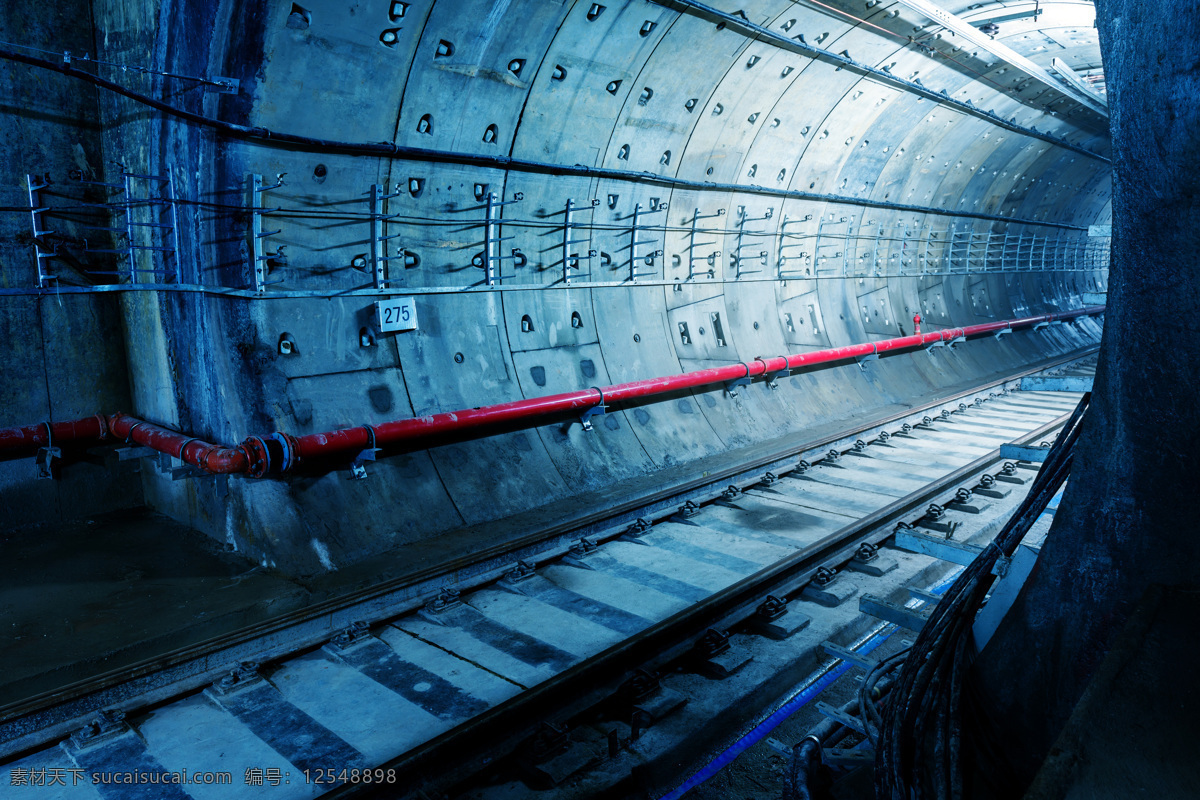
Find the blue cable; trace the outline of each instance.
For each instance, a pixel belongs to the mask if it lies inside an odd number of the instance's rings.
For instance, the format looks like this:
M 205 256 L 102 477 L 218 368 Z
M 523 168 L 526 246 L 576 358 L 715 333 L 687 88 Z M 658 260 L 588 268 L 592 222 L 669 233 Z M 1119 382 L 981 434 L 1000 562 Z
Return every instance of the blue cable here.
M 814 699 L 852 667 L 850 662 L 844 662 L 823 675 L 787 701 L 765 719 L 736 741 L 732 745 L 690 777 L 681 785 L 662 796 L 659 800 L 677 800 L 693 788 L 705 782 L 746 750 L 756 744 L 787 718 Z M 894 626 L 886 633 L 881 631 L 868 638 L 855 652 L 864 655 L 873 651 L 894 634 L 898 628 Z M 934 594 L 943 594 L 957 577 L 961 569 L 956 571 L 928 591 Z

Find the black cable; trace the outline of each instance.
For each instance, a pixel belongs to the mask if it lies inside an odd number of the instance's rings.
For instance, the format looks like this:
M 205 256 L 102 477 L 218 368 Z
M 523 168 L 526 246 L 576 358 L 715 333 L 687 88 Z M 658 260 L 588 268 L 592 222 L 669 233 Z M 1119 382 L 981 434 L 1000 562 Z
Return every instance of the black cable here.
M 1082 419 L 1090 401 L 1090 393 L 1084 395 L 1051 448 L 1028 494 L 991 544 L 961 573 L 935 608 L 914 642 L 881 714 L 875 771 L 876 797 L 901 799 L 930 797 L 945 800 L 963 797 L 963 686 L 966 672 L 975 657 L 972 634 L 973 619 L 996 578 L 993 567 L 1000 558 L 1009 558 L 1070 473 L 1074 446 L 1082 430 Z M 975 750 L 987 752 L 989 743 L 985 741 Z M 870 697 L 864 708 L 871 710 Z
M 165 113 L 220 132 L 233 138 L 254 140 L 311 151 L 509 169 L 533 173 L 601 178 L 705 191 L 734 192 L 832 203 L 933 215 L 1083 231 L 1087 227 L 1063 223 L 1017 219 L 1000 215 L 965 212 L 812 192 L 770 189 L 762 186 L 705 182 L 670 177 L 647 172 L 641 173 L 582 165 L 559 165 L 509 157 L 429 150 L 398 145 L 390 142 L 349 142 L 328 140 L 275 131 L 263 127 L 240 125 L 187 110 L 135 91 L 94 74 L 71 66 L 0 48 L 0 58 L 54 71 L 95 85 Z

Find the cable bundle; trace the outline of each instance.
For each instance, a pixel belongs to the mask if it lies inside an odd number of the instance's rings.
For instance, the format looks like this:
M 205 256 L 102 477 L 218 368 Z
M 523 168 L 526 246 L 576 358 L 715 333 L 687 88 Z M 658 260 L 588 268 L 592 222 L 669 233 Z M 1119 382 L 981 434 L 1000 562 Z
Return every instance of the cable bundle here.
M 860 690 L 860 704 L 876 753 L 875 773 L 876 797 L 882 800 L 946 800 L 963 797 L 962 716 L 964 678 L 975 657 L 972 628 L 976 614 L 995 579 L 993 569 L 1000 558 L 1009 558 L 1069 474 L 1074 448 L 1091 394 L 1085 394 L 1053 445 L 1026 498 L 992 543 L 964 570 L 939 602 L 905 657 L 903 653 L 879 663 L 866 677 Z M 899 673 L 882 711 L 876 707 L 872 690 L 883 676 L 898 669 Z

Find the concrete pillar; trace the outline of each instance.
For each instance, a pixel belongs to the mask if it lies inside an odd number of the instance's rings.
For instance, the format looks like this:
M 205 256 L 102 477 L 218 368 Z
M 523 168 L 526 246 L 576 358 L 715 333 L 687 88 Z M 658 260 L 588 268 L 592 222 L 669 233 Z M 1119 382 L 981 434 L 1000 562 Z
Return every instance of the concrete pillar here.
M 1200 578 L 1200 517 L 1195 502 L 1200 446 L 1200 338 L 1200 69 L 1200 9 L 1166 0 L 1099 0 L 1098 19 L 1108 87 L 1115 171 L 1113 248 L 1106 322 L 1092 405 L 1065 498 L 1034 573 L 975 668 L 981 702 L 991 710 L 1018 781 L 1028 784 L 1124 622 L 1149 585 L 1195 586 Z

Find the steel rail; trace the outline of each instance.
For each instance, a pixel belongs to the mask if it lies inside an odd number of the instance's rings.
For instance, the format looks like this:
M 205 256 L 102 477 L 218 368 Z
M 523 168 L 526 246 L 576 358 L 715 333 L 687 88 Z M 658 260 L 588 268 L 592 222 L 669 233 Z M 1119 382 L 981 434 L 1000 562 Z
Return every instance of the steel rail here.
M 139 707 L 160 703 L 213 682 L 239 661 L 269 662 L 321 646 L 341 629 L 355 621 L 376 622 L 416 610 L 445 585 L 444 575 L 455 574 L 455 587 L 464 592 L 494 582 L 511 569 L 515 558 L 540 561 L 565 554 L 582 535 L 604 542 L 640 518 L 655 520 L 671 515 L 687 500 L 699 503 L 718 498 L 729 484 L 748 485 L 759 482 L 767 471 L 785 472 L 807 454 L 825 455 L 831 447 L 850 447 L 857 439 L 909 419 L 955 407 L 965 399 L 1096 353 L 1097 345 L 955 393 L 806 441 L 792 441 L 724 466 L 705 465 L 703 469 L 690 471 L 688 478 L 584 513 L 526 530 L 520 537 L 474 550 L 468 555 L 307 606 L 279 617 L 171 651 L 0 707 L 0 760 L 29 751 L 82 726 L 100 709 L 117 706 L 127 709 L 131 698 L 138 698 Z
M 694 640 L 709 629 L 729 629 L 750 616 L 767 595 L 787 596 L 811 581 L 821 567 L 838 566 L 852 559 L 861 543 L 879 544 L 895 534 L 886 525 L 921 509 L 933 497 L 956 486 L 1003 460 L 998 448 L 837 531 L 810 546 L 734 584 L 496 706 L 379 767 L 397 772 L 397 784 L 413 787 L 432 785 L 442 790 L 494 762 L 498 756 L 534 734 L 541 721 L 551 717 L 565 719 L 605 702 L 635 669 L 655 670 L 687 654 Z M 395 788 L 361 785 L 343 785 L 323 796 L 332 799 L 371 797 Z M 1018 444 L 1039 441 L 1070 418 L 1070 412 L 1017 439 Z M 461 753 L 471 753 L 464 765 Z
M 1075 310 L 986 323 L 783 356 L 763 358 L 674 375 L 576 391 L 296 437 L 282 432 L 250 436 L 238 446 L 221 446 L 121 413 L 56 423 L 47 422 L 0 430 L 0 460 L 33 456 L 53 442 L 59 445 L 99 442 L 112 437 L 150 447 L 211 474 L 245 474 L 256 478 L 287 473 L 302 468 L 317 468 L 339 461 L 348 462 L 367 450 L 377 448 L 392 455 L 544 424 L 571 416 L 605 412 L 609 404 L 618 405 L 675 394 L 692 389 L 741 381 L 860 358 L 872 358 L 918 347 L 950 343 L 970 337 L 1104 313 L 1105 306 L 1088 306 Z

